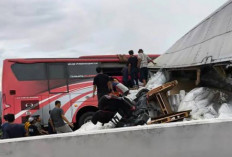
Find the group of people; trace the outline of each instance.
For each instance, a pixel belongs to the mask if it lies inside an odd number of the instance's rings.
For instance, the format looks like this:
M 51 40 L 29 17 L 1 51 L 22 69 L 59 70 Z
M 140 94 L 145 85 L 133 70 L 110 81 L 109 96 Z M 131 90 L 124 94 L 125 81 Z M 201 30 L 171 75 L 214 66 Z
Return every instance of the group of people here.
M 50 134 L 61 133 L 72 132 L 72 128 L 74 127 L 72 123 L 68 121 L 68 119 L 64 116 L 64 112 L 62 108 L 59 107 L 61 107 L 61 103 L 58 99 L 55 103 L 55 106 L 53 110 L 49 111 L 50 117 L 48 121 L 48 131 L 46 131 L 43 127 L 42 128 L 40 115 L 37 115 L 27 116 L 26 119 L 27 120 L 24 125 L 15 123 L 14 124 L 15 118 L 14 114 L 10 114 L 4 115 L 5 124 L 4 122 L 1 127 L 2 129 L 2 139 L 15 138 L 30 136 L 45 135 Z
M 100 67 L 95 68 L 98 74 L 94 77 L 93 84 L 93 97 L 95 97 L 95 93 L 97 88 L 98 106 L 99 110 L 93 115 L 92 122 L 94 125 L 98 122 L 105 123 L 109 122 L 111 118 L 118 114 L 122 117 L 126 118 L 130 117 L 131 113 L 135 110 L 135 107 L 125 100 L 125 98 L 119 96 L 126 96 L 129 92 L 128 86 L 130 88 L 129 81 L 131 82 L 132 87 L 138 88 L 139 84 L 138 79 L 142 82 L 144 87 L 147 83 L 148 75 L 148 71 L 147 67 L 149 62 L 155 64 L 150 57 L 143 53 L 143 49 L 139 49 L 138 53 L 138 57 L 134 55 L 133 50 L 130 50 L 129 53 L 130 57 L 128 58 L 127 67 L 123 68 L 122 72 L 123 74 L 123 84 L 118 82 L 115 78 L 109 77 L 106 73 L 105 75 Z
M 132 81 L 130 81 L 133 87 L 137 87 L 139 86 L 138 81 L 139 79 L 143 84 L 143 86 L 145 86 L 147 82 L 148 78 L 148 63 L 151 62 L 154 64 L 155 64 L 150 57 L 145 54 L 144 53 L 142 49 L 139 49 L 138 52 L 138 57 L 134 55 L 134 54 L 133 50 L 130 50 L 129 53 L 130 57 L 129 57 L 127 65 L 128 65 L 128 68 L 124 68 L 123 71 L 123 80 L 124 84 L 128 84 L 129 80 L 129 75 L 131 80 Z
M 102 96 L 106 95 L 118 93 L 122 95 L 126 95 L 130 92 L 129 91 L 128 87 L 137 87 L 138 89 L 139 83 L 139 79 L 143 84 L 143 86 L 145 86 L 147 82 L 148 78 L 148 69 L 147 67 L 149 62 L 151 62 L 155 64 L 150 57 L 145 54 L 144 54 L 142 49 L 139 49 L 138 54 L 138 56 L 135 56 L 133 50 L 131 50 L 128 52 L 130 56 L 128 59 L 127 66 L 122 69 L 123 79 L 123 84 L 118 82 L 115 78 L 109 77 L 108 75 L 104 74 L 102 69 L 99 67 L 95 68 L 98 74 L 94 77 L 93 84 L 93 98 L 95 95 L 96 89 L 97 91 L 97 96 L 99 101 Z

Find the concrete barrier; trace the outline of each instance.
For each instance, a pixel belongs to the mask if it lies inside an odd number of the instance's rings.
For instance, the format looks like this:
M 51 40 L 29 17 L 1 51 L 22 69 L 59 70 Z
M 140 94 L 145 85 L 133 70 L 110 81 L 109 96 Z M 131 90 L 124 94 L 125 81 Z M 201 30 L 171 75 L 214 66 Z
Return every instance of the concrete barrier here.
M 181 157 L 194 157 L 198 156 L 203 157 L 231 157 L 232 147 L 232 119 L 222 120 L 216 119 L 218 120 L 210 120 L 186 122 L 180 122 L 176 123 L 134 127 L 114 129 L 102 130 L 94 131 L 54 135 L 31 137 L 2 140 L 0 142 L 0 157 L 24 157 L 28 156 L 33 157 L 106 157 Z

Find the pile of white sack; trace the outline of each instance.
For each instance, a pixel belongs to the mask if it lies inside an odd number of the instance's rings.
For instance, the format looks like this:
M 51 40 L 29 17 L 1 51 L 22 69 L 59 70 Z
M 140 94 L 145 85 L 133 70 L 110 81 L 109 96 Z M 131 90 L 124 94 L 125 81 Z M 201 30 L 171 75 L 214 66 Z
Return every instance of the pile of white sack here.
M 192 90 L 187 94 L 181 102 L 178 108 L 178 111 L 191 110 L 191 117 L 189 120 L 212 119 L 213 118 L 225 118 L 232 117 L 232 105 L 229 99 L 229 96 L 221 91 L 214 89 L 202 87 L 200 87 Z

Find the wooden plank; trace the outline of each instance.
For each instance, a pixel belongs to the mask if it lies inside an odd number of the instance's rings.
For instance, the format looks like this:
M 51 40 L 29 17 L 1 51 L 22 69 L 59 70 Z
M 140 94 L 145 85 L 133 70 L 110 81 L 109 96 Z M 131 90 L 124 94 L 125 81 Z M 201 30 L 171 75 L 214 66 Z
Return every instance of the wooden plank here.
M 185 118 L 188 118 L 190 115 L 191 110 L 187 110 L 189 111 L 186 111 L 175 113 L 160 117 L 156 118 L 150 122 L 146 124 L 149 124 L 147 125 L 153 124 L 166 123 L 173 122 L 177 121 L 182 120 Z
M 153 89 L 148 92 L 147 95 L 148 101 L 150 98 L 151 100 L 153 96 L 158 93 L 164 91 L 166 92 L 171 89 L 178 84 L 178 81 L 177 80 L 170 82 L 166 83 L 163 85 Z
M 171 108 L 170 104 L 167 97 L 166 93 L 162 92 L 160 94 L 162 99 L 163 105 L 164 103 L 165 109 L 166 109 L 168 114 L 174 113 L 173 112 Z

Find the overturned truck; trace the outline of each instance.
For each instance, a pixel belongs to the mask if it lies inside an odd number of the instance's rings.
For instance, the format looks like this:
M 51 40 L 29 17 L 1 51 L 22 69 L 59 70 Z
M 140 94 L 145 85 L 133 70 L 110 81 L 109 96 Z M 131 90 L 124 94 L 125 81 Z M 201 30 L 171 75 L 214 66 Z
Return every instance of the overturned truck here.
M 167 52 L 155 60 L 156 65 L 150 64 L 149 67 L 151 72 L 155 72 L 159 69 L 163 69 L 168 75 L 168 81 L 177 80 L 179 84 L 170 92 L 171 99 L 179 94 L 182 99 L 178 104 L 177 111 L 188 109 L 192 110 L 191 114 L 193 119 L 216 118 L 220 117 L 231 116 L 231 108 L 232 103 L 231 99 L 232 85 L 232 44 L 232 1 L 230 0 L 222 6 L 187 33 L 175 43 L 172 47 L 167 50 Z M 188 95 L 183 98 L 183 93 Z

